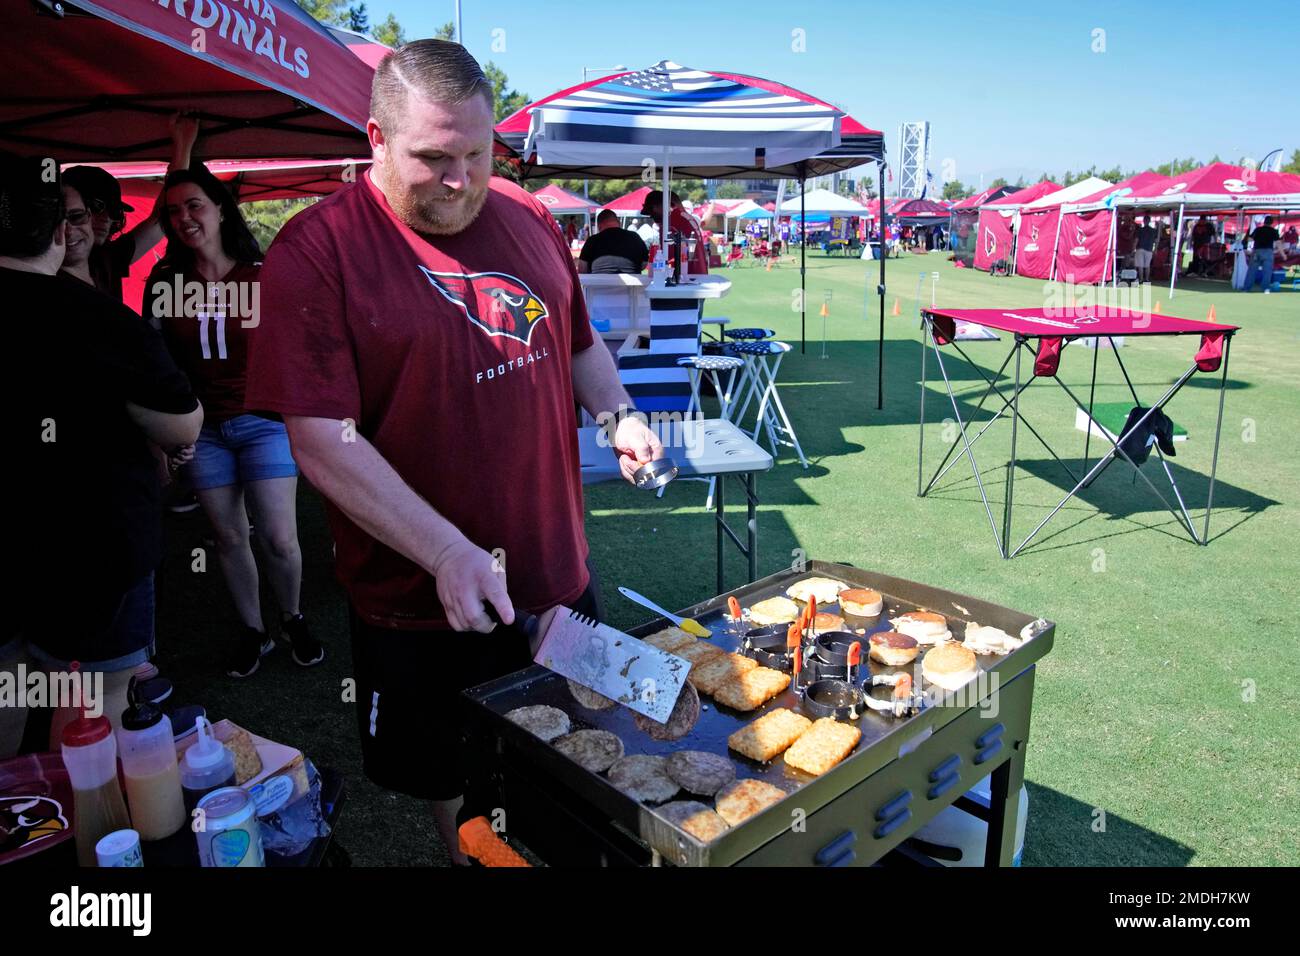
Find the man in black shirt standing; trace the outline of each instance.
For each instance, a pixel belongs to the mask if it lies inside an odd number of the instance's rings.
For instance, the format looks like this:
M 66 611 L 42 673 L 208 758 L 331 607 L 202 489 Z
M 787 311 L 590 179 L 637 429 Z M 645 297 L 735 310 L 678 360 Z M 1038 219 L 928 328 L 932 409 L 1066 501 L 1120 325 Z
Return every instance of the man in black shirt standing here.
M 635 232 L 621 228 L 616 213 L 604 209 L 597 218 L 598 232 L 587 240 L 580 253 L 577 268 L 580 273 L 605 274 L 627 273 L 636 274 L 643 270 L 648 259 L 648 251 L 644 242 Z
M 102 675 L 102 710 L 116 725 L 124 708 L 126 677 L 153 653 L 153 574 L 163 552 L 158 479 L 149 441 L 169 451 L 196 441 L 203 412 L 158 334 L 134 312 L 75 279 L 58 274 L 65 254 L 66 223 L 61 184 L 52 160 L 0 157 L 0 298 L 6 309 L 2 340 L 10 362 L 0 396 L 13 421 L 17 449 L 4 473 L 12 563 L 5 575 L 5 626 L 0 632 L 0 669 L 66 673 L 76 660 L 83 675 Z M 0 707 L 0 757 L 17 749 L 27 719 Z M 37 749 L 57 748 L 62 725 L 74 714 L 75 701 L 58 700 L 49 739 Z
M 1275 251 L 1274 247 L 1279 238 L 1279 234 L 1273 226 L 1272 216 L 1266 216 L 1261 226 L 1255 229 L 1251 236 L 1254 246 L 1250 262 L 1250 267 L 1245 286 L 1245 291 L 1253 291 L 1258 274 L 1265 293 L 1270 291 L 1272 280 Z

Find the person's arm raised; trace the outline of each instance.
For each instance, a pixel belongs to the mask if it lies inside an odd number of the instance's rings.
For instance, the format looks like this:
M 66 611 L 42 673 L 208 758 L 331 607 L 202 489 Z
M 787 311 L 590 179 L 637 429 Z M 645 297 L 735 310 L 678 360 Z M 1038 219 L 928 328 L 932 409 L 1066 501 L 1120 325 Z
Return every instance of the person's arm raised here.
M 435 576 L 439 598 L 453 630 L 490 632 L 494 626 L 484 609 L 484 601 L 490 601 L 505 624 L 514 622 L 514 610 L 507 594 L 504 571 L 493 556 L 467 539 L 459 530 L 410 487 L 371 443 L 355 433 L 350 423 L 326 418 L 285 415 L 284 419 L 296 461 L 310 482 L 364 531 Z

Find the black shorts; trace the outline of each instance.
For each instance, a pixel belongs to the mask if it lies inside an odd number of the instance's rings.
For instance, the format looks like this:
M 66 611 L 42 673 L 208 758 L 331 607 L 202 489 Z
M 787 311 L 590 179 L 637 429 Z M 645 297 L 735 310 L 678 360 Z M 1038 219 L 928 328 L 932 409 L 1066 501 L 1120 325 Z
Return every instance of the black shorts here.
M 364 622 L 350 606 L 351 641 L 356 685 L 356 709 L 365 776 L 380 787 L 425 799 L 449 801 L 465 793 L 468 763 L 461 734 L 458 699 L 460 691 L 515 672 L 533 664 L 524 636 L 516 629 L 499 627 L 490 634 L 444 630 L 409 631 L 378 627 Z M 572 608 L 579 613 L 601 620 L 599 585 L 593 571 L 590 584 Z

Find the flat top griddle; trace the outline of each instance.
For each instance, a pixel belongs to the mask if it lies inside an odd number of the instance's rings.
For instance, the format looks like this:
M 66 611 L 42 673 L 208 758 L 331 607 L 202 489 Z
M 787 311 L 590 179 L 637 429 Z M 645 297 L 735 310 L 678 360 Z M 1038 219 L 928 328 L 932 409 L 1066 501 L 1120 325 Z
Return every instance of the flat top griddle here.
M 602 711 L 587 710 L 573 698 L 563 677 L 537 666 L 463 692 L 497 718 L 493 728 L 526 750 L 634 833 L 673 860 L 695 863 L 710 852 L 717 852 L 768 817 L 764 831 L 789 826 L 788 799 L 738 825 L 706 846 L 618 790 L 604 776 L 590 773 L 503 716 L 520 706 L 546 704 L 568 713 L 573 730 L 595 728 L 618 734 L 628 754 L 666 755 L 679 750 L 701 750 L 731 758 L 738 779 L 757 778 L 800 797 L 800 806 L 809 813 L 900 755 L 907 741 L 928 728 L 937 728 L 978 703 L 973 699 L 961 706 L 928 706 L 913 715 L 898 719 L 868 710 L 852 723 L 863 733 L 853 753 L 833 769 L 816 778 L 788 766 L 782 756 L 762 765 L 728 749 L 728 735 L 774 709 L 784 707 L 816 720 L 800 706 L 801 698 L 792 687 L 752 712 L 734 712 L 701 692 L 701 717 L 690 733 L 675 741 L 656 741 L 635 727 L 633 711 L 618 706 Z M 922 607 L 946 615 L 955 640 L 962 638 L 966 621 L 1000 628 L 1015 637 L 1038 617 L 999 607 L 980 600 L 839 564 L 813 561 L 802 571 L 785 570 L 731 592 L 745 608 L 767 597 L 784 596 L 787 586 L 812 576 L 825 577 L 880 591 L 885 605 L 881 615 L 875 619 L 845 618 L 854 627 L 864 627 L 862 664 L 857 684 L 870 675 L 908 671 L 920 687 L 920 663 L 925 647 L 910 666 L 895 669 L 867 659 L 868 635 L 888 629 L 891 618 Z M 1035 637 L 1007 656 L 977 656 L 978 665 L 991 681 L 1007 682 L 1049 651 L 1055 625 L 1047 621 Z M 726 593 L 682 611 L 713 631 L 711 642 L 726 651 L 737 651 L 746 627 L 729 624 Z M 634 636 L 645 636 L 669 624 L 661 618 L 627 631 Z M 869 689 L 873 696 L 888 700 L 891 687 Z M 682 791 L 673 799 L 711 800 Z M 836 604 L 823 609 L 839 614 Z

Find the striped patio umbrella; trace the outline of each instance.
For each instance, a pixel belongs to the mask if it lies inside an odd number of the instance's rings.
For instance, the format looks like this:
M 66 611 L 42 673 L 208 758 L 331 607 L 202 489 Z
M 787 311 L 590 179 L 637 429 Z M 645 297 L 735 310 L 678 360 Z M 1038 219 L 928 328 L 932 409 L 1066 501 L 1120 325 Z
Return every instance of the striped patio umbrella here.
M 516 153 L 523 177 L 576 176 L 602 178 L 639 177 L 649 170 L 662 175 L 664 197 L 662 235 L 667 235 L 669 180 L 673 172 L 684 177 L 710 178 L 767 177 L 804 180 L 874 161 L 884 166 L 884 148 L 882 132 L 867 128 L 831 104 L 783 84 L 742 74 L 697 70 L 664 59 L 647 69 L 612 75 L 562 90 L 519 110 L 496 127 L 498 139 Z M 884 256 L 879 287 L 881 323 L 881 364 L 883 368 Z M 801 243 L 801 288 L 806 286 L 805 252 Z M 883 405 L 883 370 L 878 405 Z

